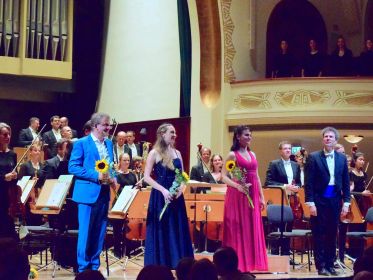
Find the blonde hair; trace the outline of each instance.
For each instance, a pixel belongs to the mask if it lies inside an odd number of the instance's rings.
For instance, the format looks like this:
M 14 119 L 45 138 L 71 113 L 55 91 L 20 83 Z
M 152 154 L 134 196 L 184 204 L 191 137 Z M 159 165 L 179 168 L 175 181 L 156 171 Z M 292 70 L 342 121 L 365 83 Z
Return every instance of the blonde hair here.
M 159 153 L 162 159 L 162 163 L 163 165 L 168 167 L 172 170 L 176 168 L 174 166 L 172 157 L 169 155 L 168 150 L 168 144 L 164 141 L 163 136 L 167 131 L 169 127 L 173 127 L 173 125 L 169 123 L 165 123 L 161 125 L 160 125 L 157 130 L 157 139 L 154 145 L 154 149 Z
M 127 156 L 130 161 L 130 157 L 128 153 L 122 153 L 124 154 L 120 154 L 119 159 L 119 164 L 118 168 L 122 167 L 121 166 L 122 160 L 124 156 Z

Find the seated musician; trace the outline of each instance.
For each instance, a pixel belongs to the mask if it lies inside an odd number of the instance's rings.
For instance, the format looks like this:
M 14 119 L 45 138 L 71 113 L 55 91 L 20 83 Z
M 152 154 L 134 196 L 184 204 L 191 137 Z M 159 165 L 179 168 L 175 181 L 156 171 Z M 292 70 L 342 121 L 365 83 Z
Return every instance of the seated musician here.
M 142 179 L 144 178 L 143 165 L 143 158 L 138 156 L 137 156 L 132 159 L 133 165 L 133 169 L 132 171 L 133 173 L 136 177 L 136 185 L 140 188 L 145 188 L 149 185 Z
M 130 157 L 128 153 L 124 153 L 119 156 L 119 163 L 117 179 L 118 184 L 116 189 L 116 193 L 115 197 L 118 197 L 125 186 L 136 186 L 137 180 L 135 174 L 131 172 L 129 168 L 130 164 Z M 123 249 L 123 245 L 125 225 L 124 220 L 120 219 L 111 219 L 110 221 L 113 227 L 114 243 L 114 254 L 117 258 L 121 258 L 124 254 Z M 115 202 L 115 198 L 113 204 L 113 206 Z
M 204 173 L 203 177 L 203 181 L 209 183 L 214 183 L 223 184 L 222 179 L 222 174 L 221 172 L 223 164 L 223 159 L 221 155 L 217 154 L 213 155 L 210 161 L 210 167 L 209 165 L 210 171 Z
M 211 155 L 211 151 L 210 149 L 206 147 L 202 147 L 201 152 L 200 150 L 201 155 L 201 159 L 203 162 L 203 163 L 199 160 L 197 165 L 193 166 L 190 172 L 190 179 L 193 180 L 202 182 L 204 173 L 208 171 L 208 167 Z
M 285 189 L 288 195 L 298 192 L 299 185 L 301 187 L 300 174 L 300 168 L 298 164 L 290 160 L 291 152 L 292 145 L 287 141 L 283 141 L 279 143 L 279 147 L 280 159 L 274 160 L 269 164 L 266 174 L 265 186 L 269 187 L 274 186 L 283 186 Z M 284 239 L 284 241 L 281 245 L 281 255 L 290 255 L 290 239 Z M 272 242 L 271 254 L 279 254 L 279 250 L 280 242 Z M 287 230 L 292 231 L 292 224 L 283 225 L 286 232 Z
M 60 170 L 61 169 L 60 164 L 63 162 L 67 163 L 66 156 L 68 149 L 69 151 L 70 144 L 71 142 L 67 139 L 61 138 L 57 143 L 57 155 L 53 157 L 50 159 L 46 160 L 42 168 L 42 172 L 40 178 L 40 179 L 37 184 L 39 186 L 44 184 L 45 179 L 56 179 L 62 174 Z
M 18 175 L 18 179 L 22 179 L 23 176 L 31 176 L 32 179 L 36 179 L 40 178 L 42 174 L 41 165 L 41 149 L 40 145 L 33 144 L 30 148 L 29 153 L 29 160 L 26 162 L 21 164 Z M 27 225 L 37 225 L 37 226 L 42 224 L 42 220 L 41 215 L 35 215 L 30 212 L 30 208 L 34 208 L 36 201 L 40 188 L 34 188 L 30 193 L 30 197 L 26 206 L 26 215 L 25 217 Z

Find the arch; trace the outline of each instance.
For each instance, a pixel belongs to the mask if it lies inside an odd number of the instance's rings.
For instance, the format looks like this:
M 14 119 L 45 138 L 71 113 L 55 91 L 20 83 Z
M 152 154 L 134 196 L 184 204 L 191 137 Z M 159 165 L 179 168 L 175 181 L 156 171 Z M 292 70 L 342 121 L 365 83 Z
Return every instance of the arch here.
M 282 0 L 274 8 L 269 18 L 267 28 L 266 53 L 266 76 L 270 78 L 273 62 L 273 58 L 276 53 L 278 53 L 281 40 L 286 39 L 289 44 L 289 51 L 293 53 L 296 58 L 300 60 L 308 50 L 308 41 L 312 38 L 317 40 L 319 50 L 326 54 L 327 50 L 327 33 L 325 23 L 319 11 L 308 0 Z
M 363 40 L 365 41 L 367 39 L 373 39 L 373 0 L 368 0 L 366 7 L 365 13 L 364 26 L 364 36 Z

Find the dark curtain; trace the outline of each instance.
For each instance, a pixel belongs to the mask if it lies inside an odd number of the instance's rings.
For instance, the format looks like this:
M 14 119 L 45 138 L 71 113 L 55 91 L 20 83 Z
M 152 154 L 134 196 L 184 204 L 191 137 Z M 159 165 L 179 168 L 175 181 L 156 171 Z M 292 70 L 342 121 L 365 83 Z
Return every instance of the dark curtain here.
M 178 13 L 179 35 L 180 47 L 181 69 L 180 73 L 181 77 L 180 92 L 180 117 L 186 117 L 190 116 L 191 90 L 191 75 L 192 59 L 191 38 L 190 21 L 187 0 L 177 0 Z

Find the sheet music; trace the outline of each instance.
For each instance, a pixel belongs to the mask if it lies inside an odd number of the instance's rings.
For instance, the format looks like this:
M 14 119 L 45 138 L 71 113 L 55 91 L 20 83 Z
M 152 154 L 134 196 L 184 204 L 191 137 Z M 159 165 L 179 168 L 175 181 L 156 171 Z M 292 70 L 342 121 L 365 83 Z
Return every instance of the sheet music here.
M 62 203 L 62 199 L 63 199 L 69 185 L 68 183 L 64 182 L 59 182 L 53 186 L 53 188 L 52 192 L 51 192 L 46 204 L 46 207 L 57 207 L 59 208 Z
M 71 183 L 73 179 L 73 175 L 60 175 L 58 179 L 58 182 L 62 183 L 66 183 L 70 184 Z
M 22 204 L 26 204 L 24 203 L 26 202 L 33 187 L 36 181 L 37 180 L 29 180 L 26 185 L 23 191 L 22 190 L 21 200 Z M 31 177 L 29 176 L 23 176 L 26 177 Z
M 21 188 L 22 192 L 23 192 L 25 188 L 31 177 L 32 176 L 23 176 L 19 181 L 18 179 L 17 186 L 19 186 Z
M 139 190 L 137 189 L 133 189 L 132 187 L 134 186 L 124 186 L 116 202 L 111 211 L 112 212 L 116 212 L 125 213 L 127 212 L 129 207 L 134 199 L 136 195 Z

